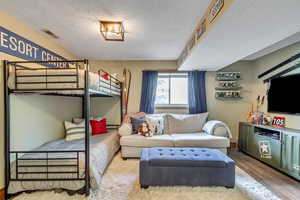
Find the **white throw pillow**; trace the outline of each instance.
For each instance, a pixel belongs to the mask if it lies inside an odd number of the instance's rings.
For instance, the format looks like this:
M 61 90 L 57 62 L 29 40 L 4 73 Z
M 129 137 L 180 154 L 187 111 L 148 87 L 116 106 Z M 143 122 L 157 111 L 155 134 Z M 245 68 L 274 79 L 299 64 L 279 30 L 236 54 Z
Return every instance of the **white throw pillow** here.
M 164 119 L 164 115 L 154 114 L 150 114 L 152 115 L 146 115 L 146 121 L 152 121 L 156 123 L 155 131 L 152 133 L 155 135 L 163 135 L 164 133 L 164 123 L 165 125 Z
M 165 133 L 169 134 L 178 133 L 185 133 L 202 132 L 202 129 L 207 120 L 208 116 L 208 115 L 207 111 L 206 113 L 195 114 L 181 115 L 176 114 L 178 115 L 169 114 L 165 116 L 166 124 L 169 126 L 165 127 Z
M 127 136 L 132 134 L 132 124 L 128 123 L 124 123 L 119 127 L 118 132 L 120 136 Z
M 76 124 L 80 123 L 85 122 L 85 119 L 79 118 L 74 118 L 72 119 L 73 123 L 78 123 Z M 91 115 L 90 120 L 93 120 L 100 121 L 104 118 L 103 117 L 99 117 L 93 118 Z M 89 124 L 89 130 L 90 136 L 92 133 L 92 127 L 90 123 Z
M 74 123 L 67 121 L 64 122 L 65 127 L 66 135 L 65 139 L 68 141 L 80 139 L 84 138 L 85 134 L 85 126 L 84 121 L 80 123 Z

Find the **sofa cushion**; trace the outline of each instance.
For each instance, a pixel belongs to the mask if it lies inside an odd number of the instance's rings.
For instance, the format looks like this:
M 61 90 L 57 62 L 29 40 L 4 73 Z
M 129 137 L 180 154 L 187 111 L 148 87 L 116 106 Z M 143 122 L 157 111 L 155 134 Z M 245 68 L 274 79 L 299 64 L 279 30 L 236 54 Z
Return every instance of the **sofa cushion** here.
M 174 146 L 173 139 L 170 135 L 155 135 L 151 137 L 146 137 L 139 135 L 135 134 L 133 135 L 125 136 L 121 137 L 120 142 L 121 146 L 125 146 L 142 147 L 172 147 Z
M 166 123 L 167 125 L 165 128 L 165 132 L 169 134 L 178 133 L 186 133 L 197 132 L 201 132 L 203 127 L 207 120 L 208 114 L 209 113 L 202 113 L 198 114 L 180 115 L 173 115 L 169 114 L 165 116 Z
M 173 139 L 176 148 L 177 147 L 194 147 L 221 148 L 226 148 L 230 146 L 230 141 L 227 137 L 223 137 L 211 135 L 204 133 L 185 133 L 183 134 L 173 134 L 171 135 Z

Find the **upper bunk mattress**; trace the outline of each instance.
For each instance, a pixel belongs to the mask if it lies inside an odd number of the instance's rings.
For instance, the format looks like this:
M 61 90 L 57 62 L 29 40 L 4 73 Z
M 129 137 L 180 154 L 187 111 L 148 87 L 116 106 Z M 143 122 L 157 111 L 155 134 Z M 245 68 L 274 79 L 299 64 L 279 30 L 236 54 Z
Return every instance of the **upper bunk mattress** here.
M 106 134 L 102 134 L 90 137 L 90 174 L 91 188 L 97 188 L 101 181 L 102 175 L 112 159 L 114 155 L 120 148 L 119 141 L 119 136 L 116 130 L 111 130 Z M 59 188 L 75 191 L 81 189 L 84 185 L 84 181 L 80 180 L 76 181 L 11 181 L 8 188 L 8 193 L 12 194 L 28 190 L 47 190 Z M 69 141 L 64 140 L 66 139 L 60 139 L 45 144 L 33 150 L 36 151 L 45 151 L 84 150 L 84 139 Z M 49 160 L 47 165 L 59 165 L 74 164 L 74 162 L 67 159 L 71 156 L 75 157 L 77 153 L 57 153 L 53 154 L 51 153 L 48 157 L 54 156 L 61 159 L 59 160 Z M 50 170 L 65 172 L 74 170 L 74 167 L 62 167 L 53 169 L 42 167 L 38 168 L 27 167 L 22 169 L 22 172 L 39 171 L 45 172 L 47 170 L 52 171 Z M 85 157 L 84 153 L 80 153 L 79 158 L 79 177 L 84 179 L 85 163 Z M 18 165 L 45 165 L 47 161 L 29 160 L 19 160 Z M 44 179 L 47 178 L 45 174 L 19 174 L 17 178 L 36 179 L 40 178 Z M 48 174 L 48 178 L 56 178 L 60 179 L 65 178 L 77 178 L 77 174 L 69 174 L 63 173 L 61 174 Z M 34 153 L 32 154 L 28 153 L 20 158 L 45 158 L 45 153 Z M 11 163 L 11 178 L 16 178 L 16 163 L 15 161 Z

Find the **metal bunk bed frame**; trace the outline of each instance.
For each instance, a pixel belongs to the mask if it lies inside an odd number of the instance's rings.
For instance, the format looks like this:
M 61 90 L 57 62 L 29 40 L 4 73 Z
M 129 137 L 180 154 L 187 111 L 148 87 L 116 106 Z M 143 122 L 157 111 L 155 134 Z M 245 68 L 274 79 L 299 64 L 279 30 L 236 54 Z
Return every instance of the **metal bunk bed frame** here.
M 89 62 L 86 60 L 75 60 L 53 61 L 9 61 L 5 60 L 3 69 L 4 73 L 5 113 L 5 196 L 7 199 L 11 196 L 8 193 L 8 186 L 11 181 L 84 181 L 85 183 L 83 188 L 78 192 L 87 196 L 89 195 L 90 189 L 90 176 L 89 171 L 90 165 L 89 160 L 90 151 L 89 147 L 90 143 L 89 132 L 90 104 L 90 97 L 112 97 L 113 95 L 99 93 L 98 95 L 94 93 L 91 95 L 89 88 Z M 23 94 L 31 93 L 45 95 L 82 97 L 82 116 L 85 120 L 85 127 L 84 150 L 60 151 L 12 151 L 10 145 L 10 93 Z M 51 83 L 52 84 L 71 83 L 71 81 L 48 81 L 47 77 L 51 75 L 39 75 L 31 75 L 35 77 L 45 77 L 46 81 L 44 82 L 38 82 L 38 84 L 46 84 L 46 88 L 40 89 L 41 88 L 33 89 L 18 89 L 18 84 L 28 84 L 17 81 L 18 76 L 16 71 L 27 68 L 19 64 L 42 64 L 44 63 L 76 63 L 76 75 L 60 75 L 63 76 L 76 76 L 76 81 L 72 81 L 72 83 L 76 84 L 76 88 L 47 88 L 47 84 Z M 19 160 L 27 160 L 42 160 L 47 163 L 43 165 L 38 165 L 38 167 L 44 167 L 47 171 L 20 172 L 21 167 L 33 167 L 30 165 L 20 165 Z M 57 157 L 57 158 L 49 156 L 58 153 L 71 153 L 77 155 L 72 157 L 64 158 L 62 160 L 72 160 L 77 163 L 74 165 L 49 165 L 49 161 L 62 159 L 62 158 Z M 109 78 L 108 90 L 112 91 L 112 82 L 119 85 L 120 93 L 120 108 L 121 122 L 122 120 L 122 83 L 115 78 L 111 76 Z M 9 89 L 8 81 L 10 65 L 15 66 L 15 89 Z M 80 63 L 84 65 L 84 88 L 79 88 L 79 80 L 78 76 L 79 69 L 78 64 Z M 84 153 L 85 159 L 84 177 L 80 177 L 79 172 L 79 159 L 80 153 Z M 85 92 L 81 95 L 51 93 L 51 91 L 59 91 L 62 90 L 81 90 Z M 43 174 L 47 177 L 38 179 L 32 178 L 20 178 L 19 175 L 27 173 L 34 174 Z M 19 155 L 28 154 L 28 153 L 32 154 L 36 153 L 41 154 L 45 154 L 46 158 L 19 158 Z M 49 178 L 49 174 L 63 174 L 63 173 L 76 175 L 76 178 Z M 77 168 L 75 171 L 49 171 L 49 168 L 62 167 L 68 167 L 68 166 Z M 15 165 L 16 163 L 15 172 L 16 174 L 14 178 L 11 177 L 11 154 L 15 155 Z M 62 68 L 63 67 L 49 68 L 36 68 L 34 69 L 55 70 L 70 69 L 68 65 L 65 65 L 68 67 Z M 109 129 L 116 128 L 120 125 L 107 125 Z M 100 69 L 98 72 L 100 79 L 101 73 L 107 73 Z M 39 91 L 49 91 L 49 93 L 39 93 Z M 101 81 L 100 80 L 99 87 L 100 87 Z M 32 82 L 29 84 L 36 84 Z M 54 76 L 60 76 L 59 74 Z

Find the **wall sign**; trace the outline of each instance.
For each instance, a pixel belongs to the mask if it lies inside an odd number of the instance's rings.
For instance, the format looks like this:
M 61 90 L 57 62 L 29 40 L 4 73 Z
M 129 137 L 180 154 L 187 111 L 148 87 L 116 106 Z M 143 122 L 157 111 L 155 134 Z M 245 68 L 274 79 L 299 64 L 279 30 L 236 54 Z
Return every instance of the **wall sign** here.
M 196 25 L 196 26 L 192 34 L 192 36 L 188 41 L 180 55 L 177 61 L 177 64 L 181 67 L 185 62 L 187 58 L 191 53 L 196 45 L 200 44 L 199 43 L 212 28 L 215 23 L 225 12 L 229 7 L 233 4 L 234 0 L 211 0 L 211 2 L 209 6 L 200 20 Z M 187 56 L 186 53 L 186 49 L 188 49 Z M 190 44 L 195 44 L 193 45 Z
M 0 27 L 0 51 L 26 60 L 34 61 L 43 60 L 43 61 L 50 60 L 66 60 L 65 58 L 31 41 L 26 39 L 21 36 L 6 29 L 1 26 Z M 42 65 L 49 67 L 66 67 L 67 63 L 43 63 Z
M 210 18 L 210 23 L 214 20 L 223 7 L 224 5 L 224 0 L 217 0 L 214 4 L 212 8 L 210 10 L 210 14 L 209 12 Z

